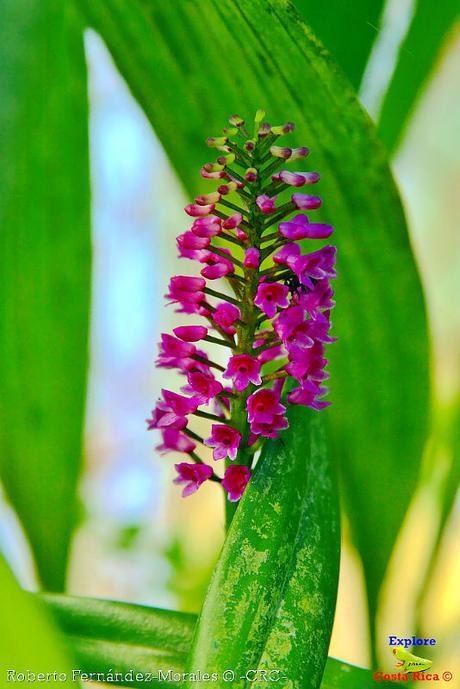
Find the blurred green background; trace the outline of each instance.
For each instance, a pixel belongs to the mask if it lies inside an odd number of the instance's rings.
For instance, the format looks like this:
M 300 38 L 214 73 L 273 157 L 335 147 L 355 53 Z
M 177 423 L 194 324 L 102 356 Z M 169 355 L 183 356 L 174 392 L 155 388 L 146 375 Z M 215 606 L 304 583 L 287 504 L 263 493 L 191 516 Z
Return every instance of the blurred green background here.
M 0 204 L 1 224 L 1 471 L 5 489 L 0 509 L 0 546 L 22 586 L 71 592 L 198 612 L 223 536 L 223 506 L 212 486 L 202 488 L 199 498 L 183 502 L 170 484 L 173 462 L 157 455 L 142 423 L 168 374 L 153 368 L 157 334 L 173 327 L 174 313 L 164 308 L 163 296 L 169 275 L 179 270 L 173 237 L 187 227 L 181 209 L 188 200 L 177 173 L 174 142 L 186 138 L 187 116 L 167 109 L 176 96 L 155 91 L 155 84 L 174 83 L 184 64 L 190 71 L 184 90 L 214 89 L 206 74 L 207 49 L 189 27 L 190 54 L 174 50 L 174 12 L 155 3 L 109 2 L 105 14 L 99 3 L 60 4 L 6 0 L 0 9 L 2 197 Z M 460 355 L 460 293 L 459 176 L 460 33 L 454 3 L 400 0 L 320 3 L 298 0 L 296 7 L 346 75 L 375 122 L 400 189 L 428 310 L 431 345 L 430 371 L 432 392 L 425 448 L 412 480 L 416 488 L 400 531 L 381 594 L 377 620 L 377 644 L 385 659 L 385 636 L 420 631 L 441 640 L 437 665 L 460 675 L 456 643 L 460 632 L 458 506 L 455 502 L 459 467 L 458 418 Z M 345 514 L 339 600 L 330 653 L 359 665 L 371 663 L 363 570 Z M 158 74 L 146 39 L 151 35 L 160 41 L 169 71 Z M 221 68 L 238 89 L 238 68 L 230 55 Z M 401 477 L 397 469 L 387 480 L 397 496 Z M 404 404 L 404 373 L 392 381 Z M 189 140 L 192 152 L 202 145 L 195 127 Z M 371 490 L 371 478 L 363 471 L 360 492 Z M 389 490 L 386 508 L 391 515 L 393 496 Z M 241 114 L 250 116 L 245 101 L 240 104 Z M 405 456 L 396 458 L 405 474 Z M 401 284 L 400 302 L 409 298 Z M 243 12 L 257 3 L 240 3 Z M 354 172 L 365 180 L 366 168 Z M 313 150 L 321 142 L 305 141 Z M 150 72 L 151 84 L 141 77 Z M 177 92 L 177 110 L 183 107 Z

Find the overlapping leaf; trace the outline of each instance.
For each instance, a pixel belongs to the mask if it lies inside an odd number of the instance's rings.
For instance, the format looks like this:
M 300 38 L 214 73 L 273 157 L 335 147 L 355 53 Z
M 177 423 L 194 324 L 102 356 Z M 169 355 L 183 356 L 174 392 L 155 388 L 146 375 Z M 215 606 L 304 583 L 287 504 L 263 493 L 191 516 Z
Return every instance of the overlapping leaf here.
M 1 89 L 0 124 L 1 175 L 0 216 L 0 468 L 3 484 L 26 530 L 35 555 L 40 577 L 47 588 L 58 590 L 63 588 L 68 547 L 76 510 L 75 493 L 80 464 L 87 355 L 90 258 L 87 118 L 85 72 L 81 27 L 72 12 L 72 4 L 52 0 L 6 0 L 0 4 L 0 85 Z
M 74 686 L 71 680 L 71 663 L 65 653 L 65 646 L 43 607 L 42 602 L 21 591 L 2 555 L 0 553 L 0 617 L 2 621 L 2 632 L 0 636 L 0 670 L 4 686 L 13 685 L 22 681 L 19 677 L 23 673 L 33 673 L 28 681 L 30 685 L 38 682 L 35 675 L 39 673 L 55 673 L 60 676 L 59 686 L 69 687 Z
M 172 662 L 171 669 L 180 673 L 185 671 L 186 656 L 191 643 L 196 616 L 130 604 L 87 598 L 71 597 L 60 595 L 45 595 L 44 600 L 50 612 L 66 637 L 68 644 L 77 660 L 76 667 L 81 670 L 103 673 L 107 676 L 110 671 L 114 678 L 113 684 L 123 686 L 123 680 L 117 681 L 117 674 L 133 671 L 135 680 L 128 685 L 144 689 L 145 679 L 149 674 L 159 678 L 159 672 Z M 320 689 L 372 689 L 376 685 L 371 672 L 328 657 Z M 173 680 L 167 686 L 182 686 Z M 143 677 L 136 682 L 136 673 Z M 389 687 L 397 686 L 392 683 L 384 683 Z
M 295 0 L 295 5 L 306 22 L 334 57 L 345 72 L 355 89 L 359 88 L 366 64 L 370 54 L 372 46 L 378 35 L 381 15 L 384 4 L 383 0 L 356 0 L 352 2 L 343 2 L 343 0 L 330 0 L 326 2 L 318 2 L 314 0 Z
M 189 192 L 204 191 L 196 169 L 206 160 L 202 139 L 219 131 L 227 116 L 235 111 L 248 116 L 258 107 L 265 107 L 272 121 L 294 120 L 297 125 L 296 142 L 311 146 L 311 167 L 322 172 L 320 191 L 325 200 L 323 217 L 337 226 L 336 238 L 339 254 L 335 332 L 340 338 L 331 355 L 331 396 L 334 402 L 330 415 L 334 453 L 340 463 L 348 510 L 356 542 L 363 558 L 372 614 L 388 558 L 416 480 L 425 430 L 428 387 L 426 322 L 422 295 L 409 243 L 401 204 L 382 149 L 372 127 L 340 70 L 300 19 L 292 4 L 283 0 L 205 0 L 199 3 L 183 0 L 168 3 L 134 0 L 128 5 L 121 0 L 96 1 L 79 0 L 89 22 L 102 34 L 131 90 L 144 109 Z
M 337 496 L 319 419 L 303 409 L 296 409 L 288 414 L 292 431 L 281 440 L 269 444 L 234 516 L 219 560 L 215 569 L 200 617 L 188 666 L 191 672 L 219 673 L 228 668 L 235 672 L 233 684 L 237 687 L 263 686 L 261 671 L 276 672 L 289 681 L 307 689 L 319 687 L 326 660 L 335 607 L 340 542 Z
M 447 0 L 440 0 L 436 3 L 426 2 L 419 0 L 416 4 L 414 17 L 407 35 L 402 44 L 397 63 L 384 100 L 378 123 L 379 134 L 390 152 L 396 147 L 400 140 L 422 88 L 429 76 L 439 54 L 443 41 L 460 17 L 458 3 Z

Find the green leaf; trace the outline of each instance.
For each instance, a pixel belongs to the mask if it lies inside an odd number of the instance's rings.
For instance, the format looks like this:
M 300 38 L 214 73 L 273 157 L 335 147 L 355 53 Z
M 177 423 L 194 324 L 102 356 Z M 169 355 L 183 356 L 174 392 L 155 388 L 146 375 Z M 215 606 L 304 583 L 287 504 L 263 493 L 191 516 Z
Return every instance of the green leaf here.
M 416 481 L 425 434 L 428 389 L 426 317 L 419 279 L 414 265 L 401 203 L 383 150 L 372 125 L 336 64 L 323 50 L 290 3 L 283 0 L 203 0 L 199 3 L 183 0 L 167 3 L 134 0 L 127 5 L 120 0 L 79 0 L 89 22 L 101 33 L 136 99 L 140 102 L 189 192 L 202 193 L 207 184 L 198 176 L 198 167 L 207 159 L 202 140 L 219 130 L 228 115 L 236 111 L 250 118 L 257 107 L 265 107 L 272 122 L 296 121 L 295 141 L 312 147 L 311 168 L 322 173 L 323 219 L 335 223 L 338 254 L 337 307 L 334 312 L 334 331 L 340 341 L 331 348 L 331 398 L 334 403 L 329 415 L 335 457 L 340 463 L 347 506 L 356 543 L 363 558 L 371 612 L 375 613 L 377 596 L 390 553 Z
M 460 485 L 460 398 L 456 398 L 453 403 L 445 405 L 439 404 L 433 419 L 433 435 L 427 451 L 427 458 L 421 482 L 421 489 L 428 487 L 437 507 L 437 512 L 434 522 L 434 529 L 432 546 L 430 556 L 426 566 L 417 596 L 415 628 L 419 630 L 422 626 L 423 608 L 432 583 L 447 524 L 451 519 Z
M 389 151 L 394 150 L 402 137 L 406 125 L 427 79 L 431 73 L 446 35 L 453 28 L 459 17 L 458 3 L 447 0 L 441 0 L 435 3 L 418 0 L 414 17 L 406 37 L 401 46 L 398 62 L 389 85 L 383 104 L 378 123 L 378 131 Z
M 72 12 L 72 4 L 53 0 L 4 0 L 0 5 L 0 88 L 2 95 L 0 110 L 1 193 L 0 200 L 1 249 L 0 278 L 0 474 L 8 495 L 25 528 L 37 561 L 40 578 L 47 589 L 63 589 L 69 540 L 76 516 L 76 487 L 80 466 L 87 353 L 90 271 L 89 196 L 86 86 L 81 27 Z
M 197 616 L 188 614 L 111 601 L 58 595 L 44 594 L 42 597 L 57 623 L 66 635 L 68 643 L 77 661 L 78 668 L 85 672 L 116 673 L 129 673 L 133 668 L 137 672 L 158 674 L 161 670 L 166 675 L 170 669 L 175 673 L 184 671 L 185 659 L 189 650 Z M 133 682 L 133 686 L 146 687 L 146 680 L 137 683 Z M 171 682 L 170 686 L 180 686 L 175 682 Z M 114 683 L 124 685 L 123 680 Z
M 69 669 L 71 665 L 66 656 L 64 644 L 48 617 L 47 613 L 40 601 L 34 599 L 20 589 L 2 555 L 0 553 L 0 618 L 2 622 L 2 632 L 0 636 L 0 664 L 3 684 L 10 686 L 7 674 L 9 670 L 17 674 L 10 677 L 11 686 L 20 680 L 14 679 L 20 673 L 29 671 L 33 673 L 49 672 L 64 673 L 68 679 L 59 681 L 59 686 L 73 686 Z M 36 683 L 32 677 L 31 684 Z
M 305 20 L 325 46 L 329 50 L 345 72 L 355 89 L 358 89 L 374 42 L 379 32 L 380 18 L 384 4 L 383 0 L 354 0 L 354 2 L 345 2 L 341 0 L 330 0 L 326 2 L 318 2 L 314 0 L 295 0 L 295 5 Z
M 234 686 L 249 686 L 249 681 L 239 680 L 248 670 L 277 671 L 306 689 L 319 687 L 326 660 L 335 607 L 340 543 L 337 494 L 326 452 L 319 416 L 298 408 L 289 412 L 291 431 L 282 440 L 270 442 L 236 512 L 228 532 L 221 556 L 216 566 L 200 617 L 188 666 L 191 672 L 220 672 L 229 668 L 235 672 Z M 256 679 L 250 686 L 260 687 L 263 682 Z
M 123 681 L 116 678 L 116 673 L 125 673 L 131 671 L 145 675 L 151 673 L 157 677 L 160 670 L 169 669 L 172 662 L 176 672 L 184 672 L 186 659 L 197 618 L 193 615 L 106 600 L 46 594 L 41 596 L 57 624 L 66 635 L 68 643 L 78 661 L 76 667 L 85 671 L 115 674 L 113 684 L 123 686 Z M 376 685 L 370 671 L 353 666 L 333 658 L 328 658 L 320 689 L 371 689 Z M 143 689 L 147 682 L 135 680 L 129 685 Z M 172 681 L 171 686 L 181 686 Z M 392 682 L 384 686 L 396 686 Z

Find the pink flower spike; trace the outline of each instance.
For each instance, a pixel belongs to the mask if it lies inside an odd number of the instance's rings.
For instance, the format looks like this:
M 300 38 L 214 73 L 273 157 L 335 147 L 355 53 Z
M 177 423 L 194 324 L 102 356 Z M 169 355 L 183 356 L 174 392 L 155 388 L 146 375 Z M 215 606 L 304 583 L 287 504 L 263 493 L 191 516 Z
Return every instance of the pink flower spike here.
M 195 449 L 196 445 L 188 436 L 178 430 L 169 427 L 162 429 L 163 444 L 157 446 L 157 450 L 164 452 L 174 451 L 179 452 L 187 453 L 191 452 Z
M 182 497 L 187 497 L 197 491 L 201 484 L 207 480 L 213 475 L 213 471 L 210 466 L 203 464 L 180 463 L 175 465 L 178 476 L 174 481 L 175 484 L 186 484 L 182 492 Z
M 307 210 L 318 209 L 321 205 L 321 199 L 318 197 L 307 195 L 300 193 L 294 193 L 291 197 L 291 199 L 294 203 L 298 209 Z
M 211 447 L 215 448 L 213 452 L 213 459 L 216 460 L 223 459 L 228 456 L 232 460 L 236 460 L 236 458 L 242 435 L 235 429 L 226 425 L 213 424 L 211 430 L 211 436 L 205 440 L 205 444 Z
M 264 194 L 256 197 L 256 203 L 260 209 L 263 214 L 270 214 L 274 213 L 277 209 L 275 205 L 275 201 L 277 200 L 277 195 L 270 198 L 268 195 Z
M 233 335 L 236 331 L 233 325 L 241 316 L 240 310 L 234 305 L 222 302 L 217 305 L 212 315 L 213 321 L 229 334 Z
M 239 226 L 243 219 L 243 217 L 242 213 L 238 212 L 237 212 L 222 222 L 222 227 L 225 229 L 233 229 Z
M 246 388 L 251 382 L 255 385 L 260 385 L 262 381 L 260 375 L 261 363 L 256 359 L 247 354 L 238 354 L 230 357 L 226 370 L 223 374 L 223 378 L 232 379 L 236 389 L 240 392 Z
M 259 284 L 256 296 L 254 302 L 265 314 L 269 318 L 273 318 L 277 311 L 277 307 L 286 308 L 289 306 L 289 290 L 288 286 L 277 282 L 264 282 Z
M 193 398 L 200 402 L 198 404 L 208 404 L 210 400 L 215 398 L 223 389 L 222 384 L 216 380 L 211 372 L 195 371 L 189 371 L 187 377 L 188 385 L 182 387 L 181 389 L 184 393 L 193 395 Z
M 209 215 L 213 212 L 215 208 L 215 204 L 212 204 L 201 206 L 197 204 L 188 204 L 184 209 L 187 214 L 192 217 L 204 217 Z
M 208 332 L 207 328 L 203 326 L 180 326 L 173 329 L 174 334 L 181 340 L 185 342 L 196 342 L 203 339 L 207 336 Z
M 236 502 L 240 499 L 243 494 L 251 476 L 251 473 L 248 467 L 243 465 L 231 465 L 226 469 L 222 485 L 227 492 L 229 501 Z
M 257 248 L 251 247 L 245 251 L 244 266 L 252 269 L 257 269 L 260 264 L 260 252 Z

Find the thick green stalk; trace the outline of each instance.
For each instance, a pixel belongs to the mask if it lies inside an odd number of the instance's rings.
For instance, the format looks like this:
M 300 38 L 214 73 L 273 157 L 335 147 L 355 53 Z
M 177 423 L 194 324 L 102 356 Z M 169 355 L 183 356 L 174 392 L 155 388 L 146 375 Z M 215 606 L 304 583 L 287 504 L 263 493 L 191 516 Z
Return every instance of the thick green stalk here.
M 253 354 L 253 348 L 254 336 L 258 326 L 257 321 L 260 314 L 254 303 L 260 276 L 259 269 L 243 267 L 244 283 L 241 299 L 241 321 L 237 326 L 237 346 L 234 354 Z M 246 403 L 255 386 L 251 384 L 234 399 L 231 404 L 231 420 L 230 425 L 238 429 L 242 436 L 240 447 L 235 463 L 242 465 L 250 466 L 254 453 L 253 448 L 248 448 L 249 428 L 247 420 Z M 255 158 L 251 165 L 258 171 L 257 179 L 252 188 L 251 199 L 248 203 L 249 214 L 247 232 L 250 246 L 260 250 L 261 239 L 264 223 L 264 217 L 256 203 L 256 199 L 261 192 L 261 183 L 259 175 L 259 168 L 260 162 Z M 239 503 L 231 503 L 227 498 L 226 503 L 226 530 L 229 526 Z M 227 457 L 226 466 L 233 464 Z

